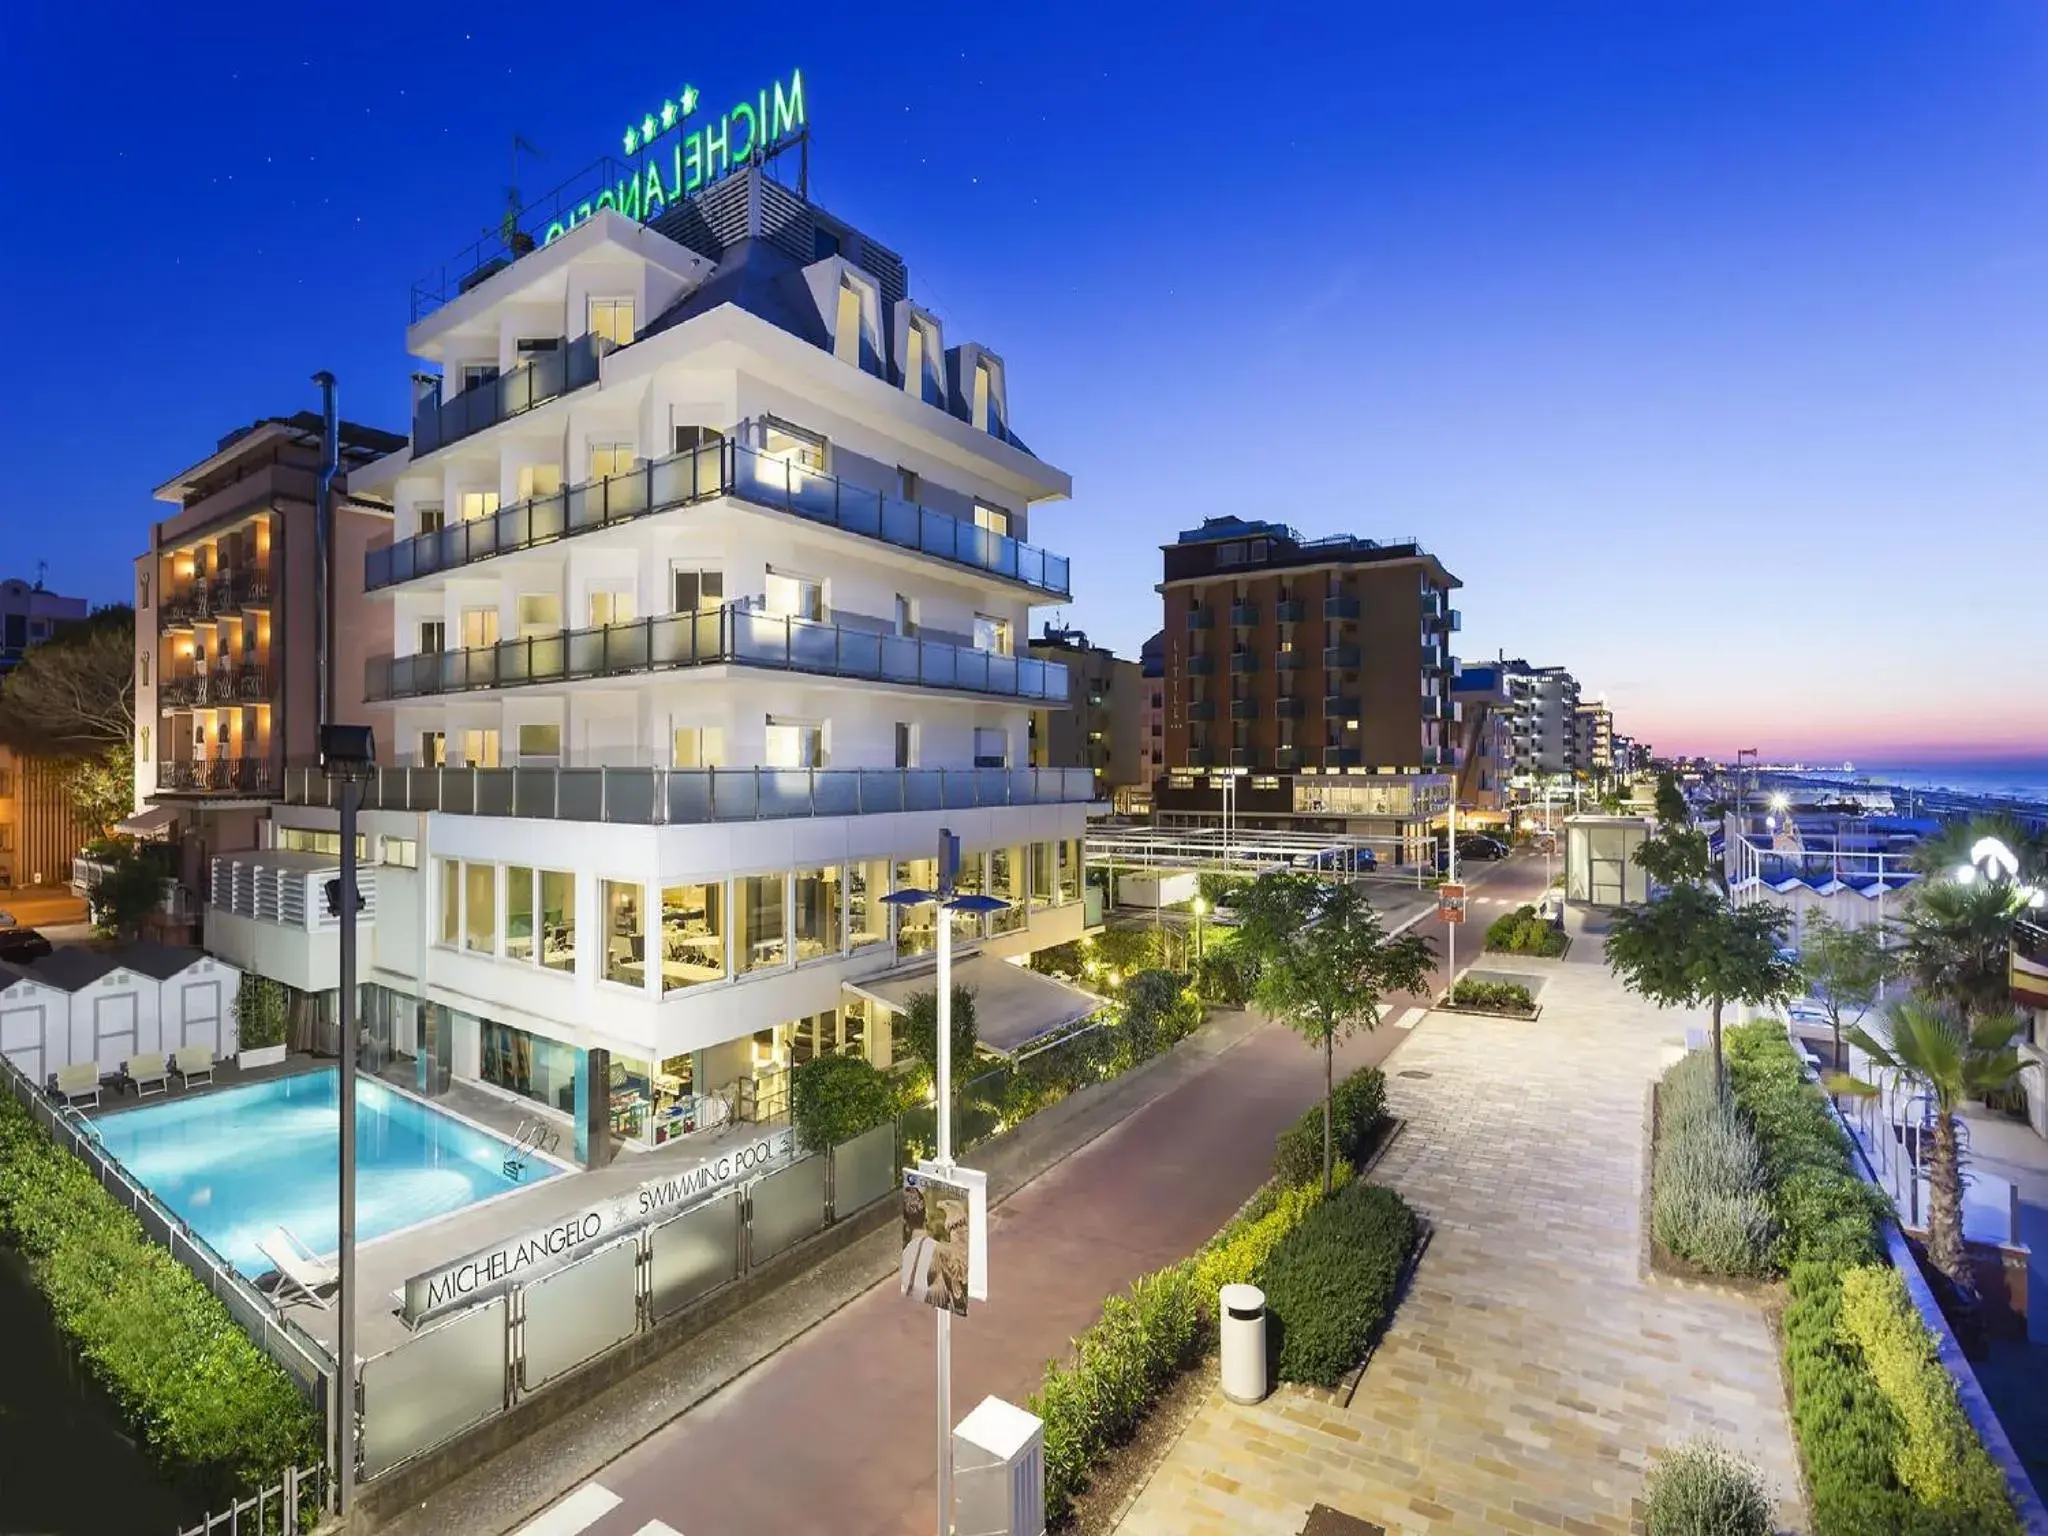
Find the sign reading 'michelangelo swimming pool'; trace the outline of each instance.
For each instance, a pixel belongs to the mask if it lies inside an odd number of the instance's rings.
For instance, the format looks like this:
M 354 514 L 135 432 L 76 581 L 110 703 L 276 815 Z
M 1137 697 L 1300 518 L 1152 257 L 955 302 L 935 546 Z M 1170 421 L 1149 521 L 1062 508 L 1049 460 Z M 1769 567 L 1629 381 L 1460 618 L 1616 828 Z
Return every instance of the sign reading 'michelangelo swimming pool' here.
M 609 208 L 644 222 L 658 217 L 676 200 L 689 196 L 800 134 L 807 125 L 801 71 L 793 70 L 786 85 L 780 80 L 732 106 L 717 119 L 670 138 L 670 132 L 694 115 L 699 95 L 693 86 L 685 86 L 679 99 L 665 101 L 626 129 L 621 140 L 627 157 L 644 156 L 638 169 L 548 226 L 542 244 L 550 243 L 593 216 L 598 209 Z M 654 146 L 666 138 L 665 154 Z
M 566 1216 L 542 1228 L 522 1232 L 406 1281 L 401 1316 L 409 1325 L 484 1299 L 511 1284 L 531 1281 L 589 1251 L 602 1242 L 660 1216 L 673 1214 L 728 1185 L 766 1173 L 792 1159 L 795 1148 L 793 1131 L 785 1126 L 733 1146 L 714 1156 L 642 1184 L 627 1193 Z

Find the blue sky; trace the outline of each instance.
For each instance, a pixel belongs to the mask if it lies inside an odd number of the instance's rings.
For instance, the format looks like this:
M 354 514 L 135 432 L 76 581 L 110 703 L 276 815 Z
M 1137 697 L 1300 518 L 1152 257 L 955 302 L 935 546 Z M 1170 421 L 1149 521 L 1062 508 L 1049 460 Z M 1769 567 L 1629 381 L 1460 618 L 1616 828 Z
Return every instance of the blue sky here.
M 15 355 L 0 377 L 10 475 L 0 494 L 0 565 L 100 599 L 124 595 L 156 485 L 237 423 L 314 404 L 308 374 L 334 369 L 352 418 L 403 426 L 407 286 L 496 217 L 515 130 L 547 153 L 521 180 L 536 192 L 610 150 L 627 116 L 692 82 L 714 103 L 804 68 L 819 201 L 903 252 L 920 298 L 1007 357 L 1017 430 L 1075 477 L 1075 500 L 1036 517 L 1034 540 L 1075 558 L 1074 622 L 1128 651 L 1157 625 L 1158 544 L 1220 512 L 1282 519 L 1308 534 L 1419 535 L 1466 583 L 1462 653 L 1565 663 L 1660 748 L 1830 755 L 2048 755 L 2040 684 L 2048 337 L 2048 12 L 2033 4 L 1464 4 L 775 8 L 354 7 L 331 18 L 239 3 L 191 11 L 18 0 L 0 11 L 0 57 L 46 60 L 0 94 L 1 281 Z

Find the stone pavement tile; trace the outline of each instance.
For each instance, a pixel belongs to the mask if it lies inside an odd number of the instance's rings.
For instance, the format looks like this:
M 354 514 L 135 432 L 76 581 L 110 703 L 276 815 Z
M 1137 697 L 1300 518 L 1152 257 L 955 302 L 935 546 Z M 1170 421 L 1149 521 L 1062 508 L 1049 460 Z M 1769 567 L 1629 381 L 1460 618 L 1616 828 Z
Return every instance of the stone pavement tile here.
M 1139 1536 L 1216 1519 L 1233 1530 L 1297 1530 L 1318 1500 L 1397 1532 L 1628 1533 L 1654 1452 L 1711 1432 L 1762 1468 L 1778 1495 L 1781 1527 L 1797 1532 L 1804 1520 L 1775 1344 L 1761 1312 L 1745 1300 L 1646 1283 L 1639 1274 L 1644 1089 L 1688 1022 L 1644 1011 L 1598 966 L 1531 962 L 1551 977 L 1536 1026 L 1436 1013 L 1403 1041 L 1389 1075 L 1389 1103 L 1408 1125 L 1375 1172 L 1431 1221 L 1432 1239 L 1410 1290 L 1348 1407 L 1329 1394 L 1284 1388 L 1262 1406 L 1234 1406 L 1213 1391 L 1123 1524 Z M 1174 1476 L 1182 1462 L 1241 1485 L 1227 1509 L 1213 1483 Z M 1269 1524 L 1254 1497 L 1279 1501 L 1294 1523 Z

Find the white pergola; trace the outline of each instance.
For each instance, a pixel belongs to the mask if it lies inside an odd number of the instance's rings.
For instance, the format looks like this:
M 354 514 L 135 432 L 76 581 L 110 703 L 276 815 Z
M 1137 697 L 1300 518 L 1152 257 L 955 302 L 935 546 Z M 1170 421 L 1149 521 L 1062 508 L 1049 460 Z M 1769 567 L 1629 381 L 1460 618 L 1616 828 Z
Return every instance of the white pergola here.
M 1396 863 L 1403 845 L 1401 837 L 1258 829 L 1239 827 L 1144 827 L 1090 826 L 1084 841 L 1086 863 L 1166 870 L 1184 870 L 1257 874 L 1272 869 L 1319 869 L 1333 874 L 1366 875 L 1365 853 Z

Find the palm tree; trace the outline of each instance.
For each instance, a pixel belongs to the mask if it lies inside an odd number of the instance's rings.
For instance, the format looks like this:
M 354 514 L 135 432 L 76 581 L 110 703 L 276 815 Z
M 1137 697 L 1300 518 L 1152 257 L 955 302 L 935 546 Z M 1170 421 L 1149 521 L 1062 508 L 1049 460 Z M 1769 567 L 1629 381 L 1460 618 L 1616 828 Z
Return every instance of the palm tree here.
M 2035 833 L 2023 824 L 2005 815 L 1983 815 L 1946 820 L 1939 831 L 1921 840 L 1910 853 L 1910 866 L 1923 876 L 1944 877 L 1973 863 L 1973 851 L 1979 842 L 1988 837 L 2003 843 L 2019 860 L 2019 879 L 2037 883 L 2048 877 L 2048 837 Z
M 2009 954 L 2014 924 L 2028 904 L 2026 888 L 2009 881 L 1977 880 L 1967 883 L 1933 877 L 1917 884 L 1900 924 L 1903 967 L 1924 993 L 1953 1004 L 1965 1018 L 2004 1010 L 2010 998 Z
M 1928 1257 L 1967 1305 L 1976 1299 L 1964 1252 L 1961 1214 L 1962 1171 L 1955 1116 L 1964 1102 L 2008 1087 L 2025 1067 L 2014 1044 L 2022 1022 L 2011 1012 L 1985 1013 L 1973 1018 L 1958 1007 L 1916 996 L 1895 1003 L 1887 1016 L 1889 1040 L 1882 1043 L 1860 1026 L 1849 1031 L 1849 1039 L 1879 1066 L 1900 1072 L 1924 1086 L 1935 1107 L 1929 1155 Z

